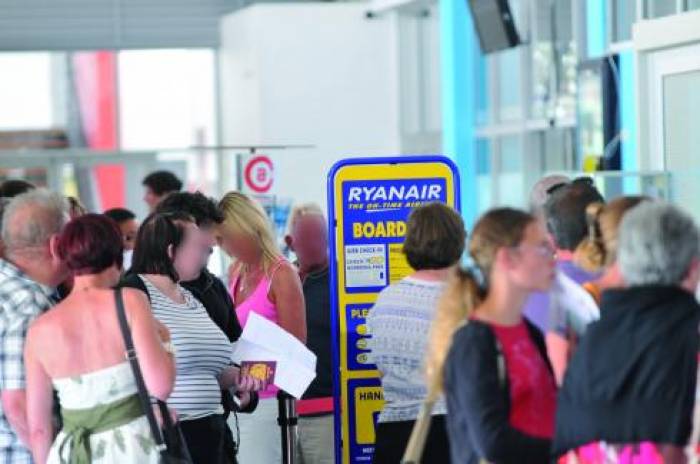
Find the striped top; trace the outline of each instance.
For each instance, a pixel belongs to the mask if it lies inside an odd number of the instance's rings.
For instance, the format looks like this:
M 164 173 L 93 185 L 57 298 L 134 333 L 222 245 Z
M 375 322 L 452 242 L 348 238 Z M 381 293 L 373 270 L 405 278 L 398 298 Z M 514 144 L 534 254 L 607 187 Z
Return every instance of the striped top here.
M 156 288 L 146 277 L 139 276 L 147 288 L 154 316 L 169 329 L 173 345 L 175 349 L 176 377 L 174 389 L 167 402 L 168 406 L 176 410 L 181 420 L 192 420 L 224 412 L 221 403 L 221 390 L 218 379 L 223 370 L 230 365 L 233 348 L 227 337 L 211 319 L 202 304 L 188 291 L 180 286 L 179 290 L 186 298 L 185 304 L 179 304 L 173 301 Z
M 427 395 L 424 368 L 430 328 L 435 314 L 437 303 L 445 287 L 444 283 L 408 277 L 382 290 L 367 319 L 367 324 L 371 337 L 368 341 L 371 361 L 376 364 L 383 376 L 381 381 L 384 392 L 385 405 L 379 417 L 379 422 L 394 422 L 415 420 L 423 401 Z M 447 413 L 445 403 L 442 397 L 434 404 L 433 415 L 442 415 Z

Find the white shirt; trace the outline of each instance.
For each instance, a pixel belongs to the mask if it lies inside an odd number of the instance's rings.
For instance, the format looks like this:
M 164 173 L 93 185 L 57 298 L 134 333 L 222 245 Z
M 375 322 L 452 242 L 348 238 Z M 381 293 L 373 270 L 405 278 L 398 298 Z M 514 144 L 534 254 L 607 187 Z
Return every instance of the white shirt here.
M 370 359 L 383 374 L 382 383 L 384 390 L 385 406 L 379 417 L 379 422 L 411 421 L 416 419 L 422 403 L 427 395 L 427 391 L 424 368 L 430 330 L 437 307 L 437 302 L 445 287 L 445 283 L 420 280 L 409 277 L 388 287 L 381 292 L 367 319 L 367 323 L 371 336 L 369 341 Z M 446 414 L 446 406 L 442 398 L 435 403 L 433 415 Z

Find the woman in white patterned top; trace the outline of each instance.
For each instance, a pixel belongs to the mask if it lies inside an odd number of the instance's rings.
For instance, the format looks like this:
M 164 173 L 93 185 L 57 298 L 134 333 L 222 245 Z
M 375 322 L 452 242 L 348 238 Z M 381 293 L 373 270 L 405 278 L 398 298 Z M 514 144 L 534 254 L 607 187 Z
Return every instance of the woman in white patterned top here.
M 374 464 L 399 463 L 402 456 L 422 402 L 427 395 L 424 368 L 429 332 L 437 304 L 450 271 L 458 264 L 464 250 L 466 235 L 463 221 L 454 209 L 439 203 L 431 203 L 414 210 L 409 217 L 406 236 L 403 248 L 408 262 L 416 272 L 381 291 L 367 321 L 371 337 L 369 344 L 372 360 L 377 366 L 382 375 L 382 384 L 386 403 L 379 417 Z M 444 401 L 440 400 L 435 405 L 433 423 L 423 457 L 424 462 L 449 463 L 449 448 L 444 418 L 446 411 Z
M 223 415 L 221 389 L 231 389 L 237 391 L 244 406 L 250 399 L 249 392 L 261 389 L 261 382 L 248 377 L 240 378 L 238 369 L 231 364 L 232 346 L 225 334 L 211 319 L 200 301 L 177 282 L 193 280 L 202 269 L 202 263 L 208 256 L 208 250 L 192 217 L 182 213 L 158 213 L 147 218 L 138 233 L 130 273 L 124 280 L 123 285 L 140 289 L 148 295 L 154 315 L 171 333 L 177 372 L 174 388 L 167 404 L 176 411 L 180 419 L 182 431 L 195 464 L 233 464 L 236 458 L 225 447 L 226 422 Z
M 57 241 L 57 254 L 66 264 L 75 278 L 75 285 L 67 298 L 37 319 L 30 328 L 25 353 L 28 386 L 27 391 L 28 418 L 33 456 L 38 464 L 60 464 L 66 462 L 88 462 L 92 464 L 128 463 L 158 464 L 160 457 L 137 393 L 137 387 L 129 364 L 125 358 L 125 345 L 118 322 L 114 286 L 118 283 L 122 268 L 123 248 L 119 230 L 112 220 L 101 215 L 91 214 L 73 220 L 67 225 Z M 146 298 L 140 292 L 129 289 L 122 292 L 125 309 L 146 387 L 152 396 L 166 400 L 173 387 L 175 368 L 171 353 L 166 348 L 170 339 L 167 329 L 153 318 Z M 53 388 L 58 392 L 63 425 L 56 437 L 53 418 Z

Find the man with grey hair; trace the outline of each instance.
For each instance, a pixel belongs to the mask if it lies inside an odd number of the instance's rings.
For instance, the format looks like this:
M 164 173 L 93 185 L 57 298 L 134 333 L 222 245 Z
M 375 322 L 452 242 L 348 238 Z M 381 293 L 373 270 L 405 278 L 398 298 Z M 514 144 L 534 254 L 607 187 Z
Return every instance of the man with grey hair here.
M 26 181 L 18 179 L 10 179 L 0 184 L 0 232 L 2 228 L 2 217 L 4 209 L 11 200 L 13 198 L 36 188 L 34 185 Z M 0 240 L 0 258 L 2 258 L 4 246 L 1 237 Z
M 558 398 L 557 425 L 554 448 L 557 455 L 590 443 L 597 443 L 605 448 L 605 456 L 631 452 L 630 460 L 638 459 L 639 442 L 652 442 L 664 462 L 685 462 L 683 449 L 690 439 L 698 364 L 700 308 L 693 294 L 700 278 L 700 235 L 693 220 L 677 207 L 661 202 L 644 202 L 624 215 L 619 235 L 618 262 L 620 271 L 628 287 L 608 290 L 602 296 L 599 321 L 591 323 L 569 365 L 565 381 Z
M 317 204 L 310 203 L 294 207 L 289 220 L 289 230 L 285 240 L 290 249 L 295 252 L 306 304 L 307 346 L 317 357 L 316 377 L 297 405 L 299 416 L 299 443 L 297 460 L 302 464 L 332 464 L 334 460 L 334 449 L 333 400 L 331 318 L 329 275 L 328 224 L 321 209 Z
M 545 220 L 544 215 L 544 209 L 548 199 L 551 189 L 570 183 L 570 178 L 564 175 L 558 174 L 554 174 L 545 176 L 535 183 L 530 192 L 530 211 L 539 218 Z
M 7 464 L 31 463 L 25 396 L 26 376 L 24 367 L 23 350 L 28 328 L 33 320 L 51 307 L 55 302 L 52 297 L 56 287 L 68 277 L 67 269 L 57 255 L 56 247 L 58 235 L 68 219 L 68 206 L 63 196 L 43 190 L 35 190 L 16 197 L 6 205 L 2 219 L 2 240 L 4 247 L 4 258 L 0 260 L 0 462 Z

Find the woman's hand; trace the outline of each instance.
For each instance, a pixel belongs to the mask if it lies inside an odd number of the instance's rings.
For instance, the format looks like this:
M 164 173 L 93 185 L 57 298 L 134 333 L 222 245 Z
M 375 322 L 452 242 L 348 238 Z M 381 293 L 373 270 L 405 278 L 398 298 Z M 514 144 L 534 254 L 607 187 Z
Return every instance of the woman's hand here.
M 266 388 L 263 381 L 249 375 L 241 376 L 236 384 L 236 388 L 238 392 L 243 393 L 258 392 Z
M 222 389 L 233 389 L 237 392 L 250 392 L 263 390 L 266 386 L 263 381 L 248 375 L 241 376 L 240 369 L 234 366 L 232 366 L 225 369 L 222 373 L 219 379 L 219 382 Z

